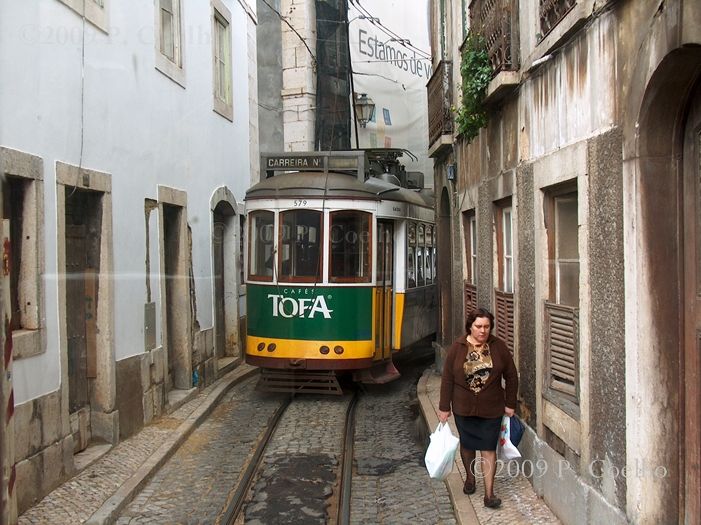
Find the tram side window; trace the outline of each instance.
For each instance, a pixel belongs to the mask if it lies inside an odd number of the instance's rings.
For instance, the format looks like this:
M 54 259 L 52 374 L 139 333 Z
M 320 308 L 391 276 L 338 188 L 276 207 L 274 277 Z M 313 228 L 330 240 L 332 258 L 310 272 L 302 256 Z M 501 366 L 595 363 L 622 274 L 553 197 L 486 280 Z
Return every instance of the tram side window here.
M 311 282 L 321 280 L 321 225 L 322 215 L 320 211 L 306 210 L 290 210 L 281 213 L 280 235 L 279 274 L 279 279 L 287 281 Z
M 412 288 L 416 287 L 416 223 L 409 223 L 407 231 L 407 258 L 406 262 L 407 274 L 407 288 Z
M 425 241 L 426 249 L 425 259 L 426 275 L 426 284 L 430 284 L 435 280 L 435 275 L 433 271 L 434 263 L 434 257 L 435 255 L 433 245 L 434 247 L 433 236 L 433 226 L 428 225 L 430 226 L 426 226 L 426 243 Z
M 418 286 L 425 286 L 425 272 L 424 274 L 425 267 L 424 258 L 425 246 L 425 227 L 423 224 L 419 224 L 417 231 L 418 231 L 417 238 L 417 272 L 418 276 L 417 283 Z
M 267 211 L 258 211 L 250 213 L 249 246 L 249 278 L 254 280 L 271 281 L 273 274 L 273 262 L 274 216 L 273 212 Z
M 370 282 L 371 245 L 370 240 L 370 214 L 366 212 L 354 211 L 338 211 L 330 214 L 331 225 L 330 230 L 330 282 Z

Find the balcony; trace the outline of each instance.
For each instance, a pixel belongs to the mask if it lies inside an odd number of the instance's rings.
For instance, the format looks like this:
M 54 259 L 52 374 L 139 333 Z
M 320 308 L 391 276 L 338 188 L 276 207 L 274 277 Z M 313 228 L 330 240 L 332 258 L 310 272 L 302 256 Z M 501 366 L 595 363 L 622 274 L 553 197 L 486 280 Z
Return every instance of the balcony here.
M 453 123 L 453 117 L 451 109 L 452 99 L 452 83 L 451 79 L 452 61 L 441 61 L 434 72 L 427 85 L 428 105 L 429 151 L 430 158 L 440 156 L 444 150 L 452 145 Z
M 540 0 L 539 11 L 540 25 L 542 38 L 549 34 L 552 29 L 559 24 L 559 23 L 576 5 L 576 0 Z
M 519 81 L 519 66 L 518 45 L 519 41 L 518 28 L 518 11 L 515 4 L 516 0 L 472 0 L 469 7 L 471 21 L 471 25 L 485 40 L 489 57 L 494 73 L 494 77 L 487 89 L 486 102 L 494 102 L 502 98 L 517 86 Z

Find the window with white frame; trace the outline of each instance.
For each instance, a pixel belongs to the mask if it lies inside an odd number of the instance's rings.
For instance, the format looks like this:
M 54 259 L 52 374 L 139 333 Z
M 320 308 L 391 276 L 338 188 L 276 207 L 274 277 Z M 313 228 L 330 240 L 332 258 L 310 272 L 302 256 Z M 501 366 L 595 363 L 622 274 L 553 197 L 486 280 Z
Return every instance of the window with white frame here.
M 184 70 L 183 47 L 181 0 L 157 0 L 155 17 L 156 37 L 156 68 L 176 82 L 183 85 L 185 79 Z
M 214 111 L 229 119 L 233 120 L 232 89 L 232 50 L 231 13 L 219 0 L 213 0 L 212 5 L 213 63 L 213 85 Z
M 466 280 L 468 284 L 475 285 L 476 281 L 477 255 L 477 236 L 475 210 L 470 210 L 472 211 L 463 212 L 463 223 L 465 247 L 466 273 Z
M 515 265 L 513 247 L 513 211 L 510 197 L 495 204 L 495 225 L 497 256 L 497 276 L 494 294 L 495 304 L 494 308 L 495 320 L 495 331 L 497 336 L 504 340 L 510 350 L 514 352 L 514 269 Z
M 502 272 L 500 285 L 503 292 L 513 293 L 514 262 L 513 259 L 512 215 L 512 209 L 509 205 L 508 207 L 501 208 L 501 226 L 502 230 L 501 234 L 502 244 Z
M 59 0 L 78 14 L 85 17 L 86 20 L 105 32 L 109 34 L 109 4 L 110 0 Z

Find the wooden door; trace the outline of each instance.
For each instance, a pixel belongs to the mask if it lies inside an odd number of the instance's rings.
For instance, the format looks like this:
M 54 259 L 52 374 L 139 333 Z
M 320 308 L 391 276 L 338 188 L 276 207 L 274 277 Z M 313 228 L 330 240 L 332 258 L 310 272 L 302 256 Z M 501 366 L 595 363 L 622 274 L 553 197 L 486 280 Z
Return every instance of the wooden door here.
M 87 266 L 86 254 L 87 246 L 85 225 L 66 224 L 66 314 L 69 388 L 69 411 L 72 413 L 89 404 L 87 347 L 86 328 L 86 300 L 85 273 Z
M 215 215 L 213 234 L 213 259 L 214 281 L 215 328 L 215 343 L 216 357 L 219 358 L 226 356 L 226 338 L 225 334 L 226 330 L 225 321 L 226 317 L 225 312 L 224 287 L 225 287 L 224 270 L 224 243 L 225 225 L 222 216 Z
M 684 365 L 684 384 L 683 388 L 684 408 L 684 437 L 682 441 L 684 464 L 684 471 L 681 483 L 684 487 L 683 494 L 684 523 L 688 524 L 701 522 L 701 324 L 701 82 L 698 82 L 692 97 L 685 131 L 683 187 L 683 244 L 684 266 L 683 284 L 684 304 L 684 341 L 682 361 Z

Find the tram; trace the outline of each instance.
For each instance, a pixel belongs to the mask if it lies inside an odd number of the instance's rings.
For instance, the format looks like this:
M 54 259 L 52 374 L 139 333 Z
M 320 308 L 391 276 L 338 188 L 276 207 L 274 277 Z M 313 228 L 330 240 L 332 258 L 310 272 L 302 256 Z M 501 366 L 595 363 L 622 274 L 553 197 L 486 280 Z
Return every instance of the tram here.
M 347 373 L 359 382 L 384 383 L 399 376 L 392 362 L 393 354 L 435 334 L 437 325 L 436 238 L 433 192 L 423 188 L 423 173 L 407 171 L 398 159 L 409 151 L 400 149 L 371 149 L 346 151 L 290 153 L 261 156 L 261 172 L 266 177 L 247 191 L 245 199 L 247 221 L 245 269 L 247 294 L 246 363 L 263 368 L 259 385 L 262 390 L 340 393 L 337 375 Z

